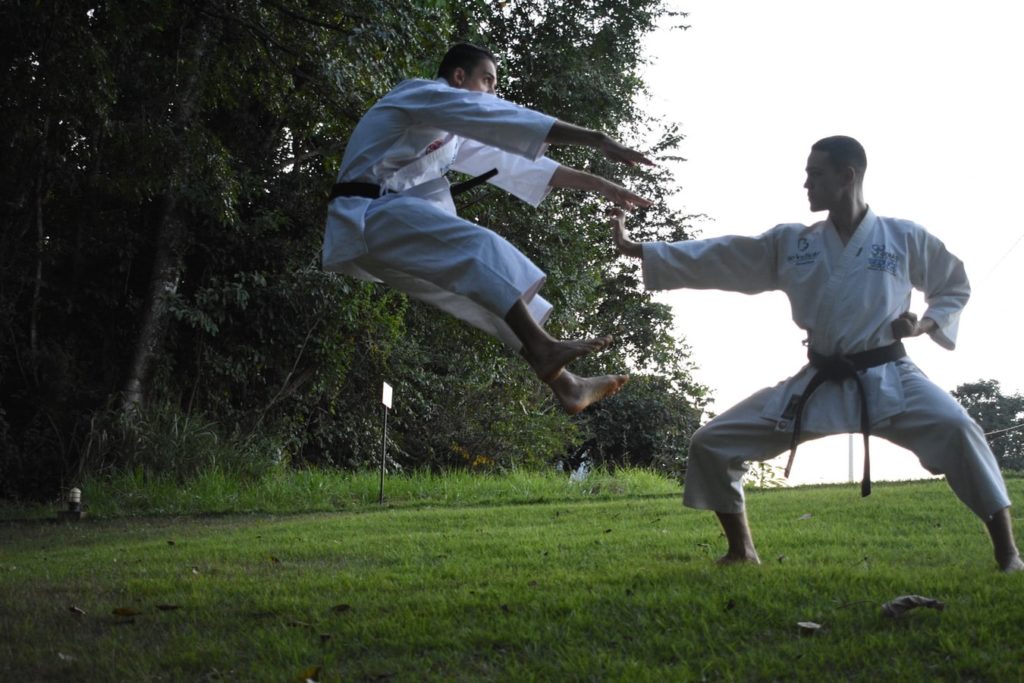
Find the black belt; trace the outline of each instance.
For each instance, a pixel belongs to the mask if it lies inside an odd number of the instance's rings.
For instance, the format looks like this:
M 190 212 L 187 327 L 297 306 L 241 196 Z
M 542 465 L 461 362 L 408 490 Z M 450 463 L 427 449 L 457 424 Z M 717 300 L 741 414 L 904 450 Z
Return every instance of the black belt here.
M 808 356 L 811 366 L 817 369 L 817 373 L 811 379 L 802 395 L 796 399 L 793 431 L 789 460 L 785 469 L 785 476 L 788 477 L 794 460 L 800 434 L 803 409 L 813 392 L 822 384 L 828 381 L 840 382 L 852 378 L 856 381 L 860 403 L 860 414 L 861 430 L 864 440 L 864 467 L 861 487 L 862 497 L 871 493 L 869 450 L 868 442 L 871 423 L 865 391 L 859 375 L 860 371 L 885 364 L 907 356 L 902 342 L 896 342 L 891 345 L 849 355 L 825 356 L 809 349 Z
M 363 197 L 373 199 L 380 197 L 383 193 L 380 185 L 362 182 L 343 182 L 334 184 L 329 197 L 329 201 L 341 196 L 352 197 Z
M 371 198 L 375 199 L 389 192 L 377 184 L 361 182 L 341 182 L 333 185 L 328 202 L 340 196 Z M 463 182 L 452 185 L 450 191 L 453 197 L 463 193 L 487 181 L 498 173 L 497 168 Z

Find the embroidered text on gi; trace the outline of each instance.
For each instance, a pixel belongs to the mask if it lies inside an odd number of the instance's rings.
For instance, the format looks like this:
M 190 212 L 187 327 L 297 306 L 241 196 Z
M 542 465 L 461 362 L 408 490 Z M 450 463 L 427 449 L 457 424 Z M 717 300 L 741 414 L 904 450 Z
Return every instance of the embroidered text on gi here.
M 868 270 L 884 271 L 896 276 L 898 265 L 898 259 L 895 252 L 887 251 L 884 244 L 872 244 L 867 266 Z

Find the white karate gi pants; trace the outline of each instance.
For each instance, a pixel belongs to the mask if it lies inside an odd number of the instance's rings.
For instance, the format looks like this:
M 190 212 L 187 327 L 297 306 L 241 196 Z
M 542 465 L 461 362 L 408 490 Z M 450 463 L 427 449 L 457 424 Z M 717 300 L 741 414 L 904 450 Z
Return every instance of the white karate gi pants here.
M 980 427 L 951 395 L 934 384 L 912 363 L 900 361 L 899 365 L 906 410 L 872 427 L 871 434 L 888 440 L 914 453 L 928 472 L 944 475 L 953 492 L 982 520 L 987 521 L 997 512 L 1011 504 L 995 458 Z M 693 435 L 690 446 L 683 501 L 686 506 L 726 513 L 738 513 L 744 511 L 744 497 L 741 479 L 747 468 L 746 461 L 764 461 L 789 450 L 792 435 L 790 431 L 779 431 L 760 415 L 774 389 L 768 388 L 756 393 L 712 420 Z M 800 442 L 806 442 L 829 434 L 802 432 Z M 795 466 L 800 466 L 800 451 Z
M 522 299 L 538 324 L 543 325 L 552 310 L 552 305 L 537 294 L 546 279 L 545 274 L 513 245 L 492 231 L 458 217 L 435 203 L 421 198 L 400 196 L 371 206 L 365 215 L 364 238 L 369 252 L 356 259 L 354 265 L 396 289 L 445 311 L 497 338 L 512 350 L 519 350 L 522 344 L 503 319 L 517 300 Z

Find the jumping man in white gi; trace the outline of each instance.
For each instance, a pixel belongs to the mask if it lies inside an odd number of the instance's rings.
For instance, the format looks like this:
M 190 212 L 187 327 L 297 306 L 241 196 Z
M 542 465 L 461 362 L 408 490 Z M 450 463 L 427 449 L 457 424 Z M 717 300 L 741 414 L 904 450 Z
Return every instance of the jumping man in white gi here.
M 807 161 L 805 186 L 812 211 L 828 211 L 828 219 L 813 225 L 781 224 L 757 237 L 731 236 L 674 243 L 636 243 L 627 238 L 621 211 L 612 220 L 613 237 L 621 254 L 643 259 L 644 284 L 651 289 L 689 288 L 730 290 L 750 294 L 779 289 L 789 297 L 794 322 L 806 332 L 810 363 L 794 376 L 772 388 L 763 389 L 704 425 L 692 436 L 684 490 L 684 505 L 716 511 L 728 541 L 728 550 L 719 562 L 760 562 L 746 517 L 741 479 L 749 460 L 763 461 L 791 448 L 790 464 L 798 442 L 838 433 L 871 432 L 915 453 L 927 471 L 943 475 L 956 495 L 984 522 L 993 542 L 996 562 L 1006 573 L 1024 569 L 1013 535 L 1007 491 L 995 459 L 980 428 L 951 396 L 931 382 L 906 356 L 900 339 L 926 334 L 943 348 L 954 349 L 960 313 L 971 292 L 962 263 L 922 227 L 909 221 L 877 216 L 864 201 L 862 183 L 867 163 L 863 147 L 853 138 L 837 136 L 815 142 Z M 920 319 L 909 311 L 912 288 L 924 292 L 927 309 Z M 862 493 L 871 491 L 867 455 Z
M 323 268 L 370 280 L 378 280 L 446 311 L 491 334 L 524 356 L 540 379 L 549 385 L 565 410 L 572 414 L 617 391 L 628 378 L 623 374 L 581 378 L 564 369 L 575 358 L 607 347 L 612 337 L 569 342 L 553 338 L 542 328 L 552 306 L 537 294 L 546 279 L 544 273 L 512 245 L 493 232 L 457 217 L 445 173 L 450 169 L 478 176 L 497 170 L 488 181 L 536 207 L 553 188 L 575 188 L 596 192 L 626 210 L 651 202 L 606 179 L 560 165 L 542 154 L 549 143 L 595 147 L 611 160 L 628 164 L 652 164 L 646 157 L 599 132 L 572 125 L 496 97 L 497 73 L 494 55 L 480 47 L 463 43 L 453 46 L 442 60 L 437 80 L 414 79 L 403 81 L 374 105 L 358 123 L 348 143 L 330 202 L 323 251 Z

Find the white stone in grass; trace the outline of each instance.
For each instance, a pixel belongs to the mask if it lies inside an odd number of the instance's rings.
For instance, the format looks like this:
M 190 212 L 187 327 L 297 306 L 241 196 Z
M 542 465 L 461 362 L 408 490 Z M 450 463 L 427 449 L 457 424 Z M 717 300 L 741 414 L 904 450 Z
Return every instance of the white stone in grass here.
M 813 635 L 823 627 L 820 624 L 809 621 L 802 621 L 797 623 L 798 626 L 802 635 Z

